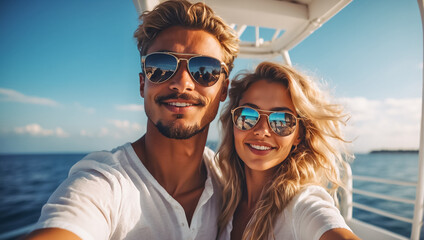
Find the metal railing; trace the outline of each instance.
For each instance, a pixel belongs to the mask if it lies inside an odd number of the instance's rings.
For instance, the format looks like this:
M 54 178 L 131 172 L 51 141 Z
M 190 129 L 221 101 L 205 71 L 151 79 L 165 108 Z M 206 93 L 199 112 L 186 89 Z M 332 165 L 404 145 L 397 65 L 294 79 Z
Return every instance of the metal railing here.
M 361 189 L 353 188 L 352 181 L 364 181 L 372 183 L 378 183 L 402 186 L 415 187 L 418 193 L 418 188 L 422 187 L 418 182 L 404 181 L 395 180 L 371 177 L 365 176 L 351 175 L 348 185 L 350 194 L 358 194 L 363 196 L 395 202 L 407 204 L 414 206 L 414 217 L 409 218 L 407 217 L 401 216 L 393 212 L 390 212 L 359 203 L 352 200 L 352 198 L 347 201 L 341 203 L 348 208 L 343 211 L 349 213 L 345 215 L 348 219 L 352 218 L 352 208 L 356 208 L 382 216 L 386 217 L 400 221 L 412 224 L 411 231 L 411 239 L 419 239 L 420 230 L 423 224 L 422 219 L 417 218 L 416 215 L 420 215 L 419 211 L 422 209 L 422 202 L 420 206 L 416 206 L 417 202 L 416 199 L 410 199 L 399 197 L 392 196 L 385 194 L 371 192 Z M 347 174 L 350 175 L 350 172 Z

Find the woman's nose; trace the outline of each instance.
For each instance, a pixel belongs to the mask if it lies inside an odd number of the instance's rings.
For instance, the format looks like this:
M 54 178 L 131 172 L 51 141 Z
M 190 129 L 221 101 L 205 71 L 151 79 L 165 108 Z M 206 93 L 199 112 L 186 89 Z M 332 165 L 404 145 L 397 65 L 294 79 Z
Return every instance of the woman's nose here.
M 271 136 L 271 131 L 270 126 L 269 126 L 267 117 L 263 116 L 261 116 L 258 123 L 256 125 L 253 130 L 254 130 L 254 134 L 262 137 L 269 136 Z

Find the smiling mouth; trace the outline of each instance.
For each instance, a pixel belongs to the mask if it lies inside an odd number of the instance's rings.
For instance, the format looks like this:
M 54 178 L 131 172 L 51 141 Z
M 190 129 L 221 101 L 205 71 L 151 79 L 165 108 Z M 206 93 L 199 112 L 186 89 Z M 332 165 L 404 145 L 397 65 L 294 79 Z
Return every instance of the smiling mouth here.
M 181 107 L 186 107 L 193 106 L 194 104 L 182 102 L 171 102 L 167 103 L 164 103 L 170 106 Z
M 175 107 L 179 107 L 184 108 L 182 107 L 199 106 L 205 106 L 206 104 L 205 100 L 204 100 L 200 97 L 195 97 L 186 93 L 181 94 L 177 93 L 173 93 L 163 96 L 159 96 L 154 99 L 157 104 L 161 104 L 167 106 Z
M 247 144 L 248 146 L 256 150 L 263 151 L 265 151 L 273 149 L 272 147 L 260 145 L 252 144 Z

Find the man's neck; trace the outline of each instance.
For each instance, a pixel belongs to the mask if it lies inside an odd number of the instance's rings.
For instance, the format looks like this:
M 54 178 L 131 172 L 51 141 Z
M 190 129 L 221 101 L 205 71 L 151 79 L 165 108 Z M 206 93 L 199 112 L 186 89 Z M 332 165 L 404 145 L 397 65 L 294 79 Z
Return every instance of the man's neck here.
M 203 188 L 207 173 L 203 160 L 203 155 L 204 147 L 206 143 L 208 127 L 202 132 L 188 139 L 183 140 L 171 139 L 162 135 L 153 124 L 148 125 L 146 134 L 141 138 L 132 144 L 137 154 L 145 166 L 153 176 L 165 189 L 169 194 L 175 198 L 179 195 L 187 193 L 199 188 Z

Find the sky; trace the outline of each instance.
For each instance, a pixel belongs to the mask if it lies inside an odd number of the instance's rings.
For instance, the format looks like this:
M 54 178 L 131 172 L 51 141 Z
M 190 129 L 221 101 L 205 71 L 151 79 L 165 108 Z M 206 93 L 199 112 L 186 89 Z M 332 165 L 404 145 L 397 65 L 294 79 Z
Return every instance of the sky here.
M 139 56 L 133 34 L 138 24 L 138 15 L 131 0 L 75 0 L 71 1 L 55 0 L 39 0 L 35 1 L 15 0 L 0 2 L 0 153 L 79 152 L 87 152 L 99 150 L 109 150 L 124 143 L 135 141 L 144 134 L 147 120 L 139 90 L 138 74 L 140 70 Z M 305 40 L 290 51 L 291 60 L 295 67 L 326 84 L 336 101 L 344 105 L 351 117 L 345 129 L 347 139 L 353 141 L 348 147 L 354 152 L 361 153 L 376 149 L 418 149 L 421 111 L 423 56 L 422 28 L 417 2 L 413 0 L 355 0 Z M 237 59 L 231 77 L 243 69 L 253 70 L 259 60 Z M 211 125 L 208 140 L 214 141 L 219 139 L 219 130 L 215 120 Z

